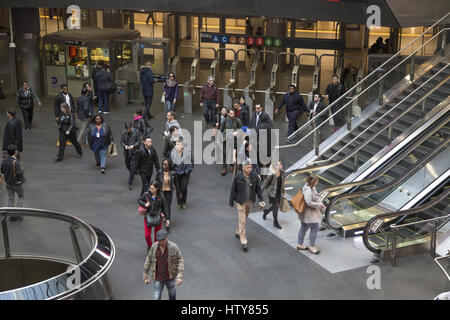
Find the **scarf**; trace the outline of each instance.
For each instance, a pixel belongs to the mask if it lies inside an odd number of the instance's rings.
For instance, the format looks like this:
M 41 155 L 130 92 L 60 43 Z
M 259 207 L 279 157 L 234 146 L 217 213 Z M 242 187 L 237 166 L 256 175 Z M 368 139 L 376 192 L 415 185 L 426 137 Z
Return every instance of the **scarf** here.
M 177 81 L 175 80 L 167 79 L 166 81 L 166 85 L 169 87 L 175 87 L 175 86 L 177 83 Z
M 136 116 L 135 118 L 134 116 L 134 121 L 140 120 L 140 119 L 144 117 L 142 116 Z

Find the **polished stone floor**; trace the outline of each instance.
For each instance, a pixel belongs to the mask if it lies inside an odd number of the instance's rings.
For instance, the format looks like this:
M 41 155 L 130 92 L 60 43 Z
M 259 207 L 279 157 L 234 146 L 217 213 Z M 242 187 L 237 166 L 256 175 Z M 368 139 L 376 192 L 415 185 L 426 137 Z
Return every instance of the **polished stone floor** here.
M 189 185 L 188 210 L 182 211 L 173 210 L 173 226 L 169 238 L 180 246 L 185 260 L 184 282 L 177 290 L 178 299 L 431 299 L 444 290 L 446 284 L 443 274 L 428 254 L 424 254 L 398 259 L 398 266 L 394 268 L 388 262 L 377 264 L 381 269 L 381 289 L 370 290 L 367 286 L 367 261 L 354 254 L 355 249 L 351 241 L 329 240 L 320 235 L 317 245 L 322 248 L 322 253 L 317 257 L 299 253 L 278 234 L 267 229 L 262 224 L 271 224 L 271 217 L 266 221 L 258 221 L 261 213 L 254 212 L 246 227 L 250 250 L 245 254 L 234 236 L 237 219 L 236 211 L 228 206 L 229 189 L 231 184 L 231 175 L 221 177 L 219 165 L 203 165 L 195 166 Z M 52 111 L 53 100 L 44 98 L 44 105 L 36 110 L 32 132 L 24 135 L 24 151 L 21 159 L 26 171 L 25 206 L 59 211 L 74 215 L 104 230 L 113 240 L 117 250 L 115 262 L 108 273 L 116 299 L 152 299 L 153 287 L 143 284 L 142 273 L 146 249 L 143 219 L 137 215 L 137 199 L 140 188 L 140 179 L 135 179 L 133 192 L 127 189 L 127 174 L 121 152 L 117 158 L 107 160 L 107 173 L 103 175 L 96 169 L 93 154 L 84 148 L 84 158 L 78 159 L 72 146 L 67 148 L 64 162 L 53 164 L 57 149 L 55 145 L 57 130 Z M 113 106 L 111 113 L 105 116 L 106 120 L 112 127 L 114 138 L 118 142 L 124 121 L 131 119 L 134 106 Z M 152 113 L 156 116 L 151 122 L 154 127 L 153 142 L 160 153 L 163 145 L 160 135 L 163 129 L 165 119 L 161 104 L 156 102 L 152 107 Z M 305 145 L 281 154 L 282 160 L 291 164 L 309 151 Z M 201 111 L 197 108 L 193 114 L 179 116 L 179 121 L 184 128 L 193 129 L 193 120 L 201 120 Z M 14 106 L 14 98 L 0 101 L 0 127 L 4 128 L 6 109 Z M 294 233 L 299 221 L 286 216 L 281 219 L 281 224 Z M 1 186 L 0 203 L 7 206 L 6 190 Z M 277 120 L 276 125 L 281 127 L 281 137 L 285 135 L 287 122 Z

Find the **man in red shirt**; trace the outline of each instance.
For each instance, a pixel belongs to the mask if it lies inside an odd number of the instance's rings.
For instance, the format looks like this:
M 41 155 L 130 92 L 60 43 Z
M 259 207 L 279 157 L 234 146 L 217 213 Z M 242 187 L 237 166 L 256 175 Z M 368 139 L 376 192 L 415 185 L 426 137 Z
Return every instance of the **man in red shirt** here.
M 166 286 L 169 294 L 169 300 L 176 300 L 176 286 L 181 286 L 184 269 L 184 261 L 180 250 L 176 244 L 168 240 L 166 230 L 161 230 L 156 233 L 156 241 L 150 249 L 147 256 L 144 267 L 143 279 L 146 284 L 150 284 L 150 278 L 148 274 L 151 267 L 152 273 L 152 278 L 155 282 L 154 287 L 154 300 L 161 300 L 161 296 L 164 286 Z

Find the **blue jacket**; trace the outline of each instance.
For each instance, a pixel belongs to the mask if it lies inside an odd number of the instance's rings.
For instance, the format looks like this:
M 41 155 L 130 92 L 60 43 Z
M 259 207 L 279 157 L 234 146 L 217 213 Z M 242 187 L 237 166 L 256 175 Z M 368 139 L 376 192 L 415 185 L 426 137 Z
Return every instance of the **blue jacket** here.
M 100 69 L 96 72 L 95 77 L 95 81 L 97 86 L 99 90 L 104 90 L 108 89 L 112 86 L 113 82 L 111 75 L 107 71 L 103 69 Z
M 153 84 L 155 83 L 152 70 L 149 68 L 142 68 L 140 72 L 140 80 L 143 96 L 153 96 Z
M 288 112 L 299 111 L 302 113 L 307 111 L 306 105 L 301 95 L 297 93 L 292 94 L 292 96 L 288 91 L 283 97 L 283 99 L 277 108 L 277 109 L 281 109 L 285 104 L 286 106 L 286 111 Z

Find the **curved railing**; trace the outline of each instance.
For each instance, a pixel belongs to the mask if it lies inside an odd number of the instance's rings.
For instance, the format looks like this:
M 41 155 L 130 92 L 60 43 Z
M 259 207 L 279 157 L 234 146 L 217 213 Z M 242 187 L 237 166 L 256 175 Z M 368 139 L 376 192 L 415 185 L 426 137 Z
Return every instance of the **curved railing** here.
M 27 259 L 49 261 L 66 265 L 70 268 L 65 272 L 39 282 L 6 291 L 0 292 L 0 300 L 29 300 L 80 299 L 92 287 L 100 285 L 105 297 L 112 300 L 112 293 L 106 273 L 114 261 L 115 255 L 115 247 L 109 236 L 99 229 L 73 216 L 53 211 L 27 208 L 14 208 L 6 207 L 0 209 L 0 215 L 2 223 L 3 252 L 0 247 L 0 260 L 19 259 Z M 22 221 L 9 221 L 8 217 L 23 217 Z
M 449 190 L 444 191 L 438 196 L 434 199 L 414 208 L 406 210 L 401 210 L 399 211 L 386 213 L 375 216 L 368 221 L 364 229 L 363 236 L 363 242 L 367 249 L 375 253 L 380 253 L 381 249 L 373 247 L 369 240 L 369 235 L 375 232 L 379 231 L 383 233 L 386 238 L 385 250 L 389 250 L 389 245 L 392 241 L 387 233 L 382 231 L 385 224 L 389 222 L 390 224 L 395 218 L 406 217 L 415 214 L 419 214 L 427 210 L 432 208 L 448 198 L 450 195 L 450 188 Z M 419 237 L 425 237 L 430 234 L 423 234 Z M 443 217 L 439 217 L 439 219 L 446 218 L 444 215 Z M 401 224 L 397 225 L 401 227 Z M 424 223 L 427 221 L 425 219 Z M 450 218 L 448 215 L 447 218 Z
M 433 32 L 435 27 L 439 25 L 446 25 L 450 20 L 450 12 L 443 17 L 406 46 L 382 64 L 351 88 L 335 101 L 330 104 L 314 117 L 308 121 L 302 126 L 288 137 L 289 140 L 293 139 L 301 132 L 312 125 L 319 117 L 323 117 L 329 115 L 328 118 L 295 143 L 277 147 L 281 149 L 294 147 L 300 144 L 308 137 L 315 134 L 323 125 L 335 116 L 347 109 L 349 111 L 346 118 L 347 126 L 350 130 L 352 114 L 352 104 L 365 105 L 367 101 L 372 101 L 370 89 L 376 85 L 379 85 L 379 91 L 374 97 L 379 97 L 380 103 L 384 100 L 383 96 L 391 87 L 390 81 L 394 81 L 397 77 L 393 71 L 398 71 L 402 74 L 408 69 L 407 65 L 410 66 L 409 71 L 410 79 L 414 79 L 415 67 L 415 59 L 417 52 L 424 49 L 428 46 L 436 47 L 435 41 L 442 36 L 443 40 L 437 47 L 441 47 L 442 53 L 445 49 L 446 43 L 446 36 L 450 28 L 446 28 L 433 35 L 425 42 L 425 36 Z M 389 64 L 396 61 L 410 49 L 413 52 L 400 62 L 390 67 Z M 365 88 L 360 92 L 358 92 L 363 86 Z M 420 42 L 416 49 L 413 47 Z M 313 147 L 318 149 L 318 144 Z M 391 78 L 386 77 L 391 74 Z M 338 110 L 331 110 L 336 108 Z M 344 103 L 347 99 L 348 102 Z

